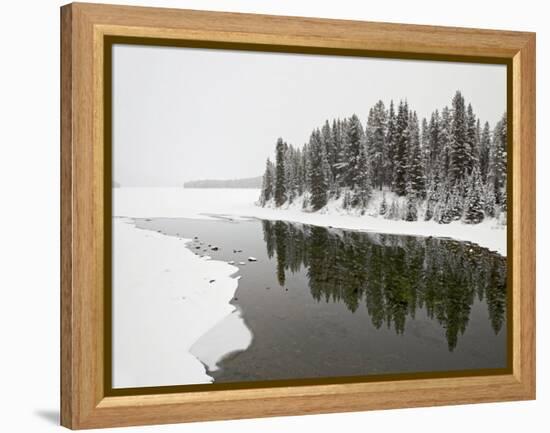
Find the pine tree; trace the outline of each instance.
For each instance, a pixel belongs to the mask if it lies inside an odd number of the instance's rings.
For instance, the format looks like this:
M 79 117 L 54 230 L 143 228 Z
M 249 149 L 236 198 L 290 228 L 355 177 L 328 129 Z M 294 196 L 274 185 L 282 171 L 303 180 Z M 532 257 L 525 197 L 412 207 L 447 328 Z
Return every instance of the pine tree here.
M 461 220 L 464 210 L 464 193 L 465 189 L 464 184 L 466 180 L 462 179 L 452 186 L 449 204 L 448 211 L 452 220 Z
M 450 169 L 451 165 L 452 147 L 453 143 L 452 136 L 452 114 L 450 109 L 447 106 L 442 109 L 440 127 L 440 135 L 439 154 L 437 164 L 437 170 L 438 172 L 437 177 L 439 183 L 451 177 Z
M 371 110 L 370 110 L 366 128 L 366 132 L 367 154 L 369 159 L 373 186 L 382 190 L 383 185 L 387 183 L 386 178 L 385 160 L 387 159 L 386 141 L 387 117 L 386 110 L 383 102 L 379 100 Z
M 452 179 L 455 184 L 461 181 L 466 174 L 470 164 L 470 153 L 468 139 L 468 128 L 466 116 L 465 101 L 460 91 L 457 91 L 452 101 L 452 114 L 451 133 L 452 137 L 450 167 L 450 174 Z
M 394 158 L 394 176 L 392 185 L 393 189 L 399 196 L 404 196 L 406 193 L 407 179 L 407 156 L 410 139 L 408 106 L 407 102 L 400 102 L 396 123 L 396 138 Z
M 430 168 L 429 153 L 429 127 L 426 118 L 423 118 L 421 123 L 420 144 L 421 155 L 423 168 L 424 173 L 427 179 L 429 172 Z
M 275 205 L 278 207 L 282 206 L 286 201 L 285 180 L 285 160 L 286 144 L 282 138 L 278 138 L 276 146 L 275 188 L 274 193 Z
M 285 187 L 286 197 L 289 203 L 289 204 L 293 203 L 295 196 L 296 198 L 297 190 L 296 168 L 294 162 L 294 150 L 292 146 L 288 146 L 285 153 L 284 160 L 284 169 Z
M 334 181 L 335 197 L 338 198 L 339 196 L 341 186 L 342 188 L 343 177 L 343 173 L 341 163 L 342 163 L 344 144 L 344 139 L 342 129 L 342 124 L 340 120 L 334 119 L 332 125 L 331 131 L 332 135 L 332 140 L 334 147 L 334 167 L 333 165 L 332 170 Z
M 372 193 L 372 187 L 370 173 L 369 163 L 365 146 L 361 146 L 356 166 L 356 173 L 354 181 L 352 206 L 360 208 L 364 210 L 366 208 Z
M 466 133 L 467 140 L 467 144 L 466 151 L 467 149 L 466 171 L 465 176 L 471 174 L 474 168 L 474 167 L 478 167 L 479 161 L 479 136 L 477 132 L 477 121 L 473 111 L 472 105 L 468 104 L 466 115 L 467 135 Z
M 489 152 L 487 174 L 487 185 L 492 191 L 492 195 L 494 195 L 495 205 L 504 208 L 506 201 L 506 156 L 507 136 L 506 115 L 501 119 L 495 126 Z
M 450 187 L 449 182 L 445 182 L 445 184 L 441 188 L 441 192 L 438 203 L 435 208 L 433 218 L 437 223 L 442 224 L 448 224 L 453 220 L 452 209 L 454 205 L 453 202 L 453 196 Z
M 387 117 L 387 122 L 386 137 L 385 141 L 387 150 L 386 151 L 387 158 L 386 156 L 384 167 L 385 167 L 385 172 L 384 177 L 386 185 L 391 186 L 395 175 L 394 171 L 395 171 L 394 161 L 395 157 L 395 150 L 397 138 L 396 121 L 397 121 L 395 112 L 394 107 L 394 103 L 391 99 L 389 109 Z
M 354 114 L 348 121 L 347 129 L 345 150 L 346 156 L 346 163 L 345 180 L 344 184 L 351 189 L 355 189 L 356 182 L 363 176 L 359 173 L 359 169 L 361 154 L 364 150 L 364 130 L 358 117 Z
M 480 171 L 480 178 L 481 176 L 481 134 L 482 136 L 481 122 L 479 118 L 476 118 L 475 135 L 475 149 L 473 154 L 475 159 L 474 164 Z
M 484 214 L 488 217 L 492 218 L 496 216 L 496 199 L 494 189 L 494 185 L 485 182 L 483 190 L 483 194 Z
M 496 203 L 501 206 L 502 210 L 506 210 L 507 200 L 507 120 L 507 116 L 505 112 L 496 126 L 493 134 L 494 148 L 494 171 L 495 169 L 494 179 Z
M 431 116 L 428 128 L 428 138 L 427 147 L 428 161 L 427 166 L 429 167 L 428 171 L 428 175 L 433 178 L 436 183 L 439 180 L 436 171 L 437 160 L 441 150 L 442 144 L 442 128 L 440 115 L 437 109 Z
M 471 224 L 477 224 L 483 221 L 484 217 L 484 206 L 482 194 L 482 187 L 480 174 L 478 168 L 474 168 L 474 169 L 468 180 L 469 184 L 467 200 L 467 204 L 464 215 L 464 222 Z
M 263 206 L 273 198 L 274 192 L 274 167 L 272 162 L 267 157 L 266 167 L 262 181 L 262 187 L 261 191 L 260 202 L 261 206 Z
M 311 191 L 310 177 L 311 171 L 311 162 L 310 153 L 311 155 L 310 149 L 309 142 L 305 142 L 303 146 L 302 151 L 302 158 L 303 176 L 302 180 L 303 184 L 304 194 Z
M 480 172 L 481 178 L 484 183 L 487 181 L 487 176 L 489 160 L 489 153 L 491 146 L 491 135 L 489 123 L 485 122 L 481 135 L 480 142 L 480 147 L 479 151 L 480 159 Z
M 417 113 L 413 112 L 410 116 L 409 123 L 409 146 L 408 150 L 406 170 L 407 194 L 411 195 L 416 198 L 425 198 L 426 190 L 426 181 L 424 173 L 420 146 L 420 142 Z
M 296 172 L 297 184 L 297 195 L 302 196 L 305 191 L 305 180 L 304 161 L 303 152 L 301 149 L 297 149 L 295 155 Z
M 337 153 L 335 144 L 332 132 L 329 121 L 327 119 L 321 130 L 322 143 L 325 149 L 326 156 L 328 167 L 328 176 L 329 190 L 331 194 L 335 194 L 336 188 L 335 175 L 334 168 L 336 163 L 337 157 Z
M 315 211 L 320 209 L 326 205 L 328 198 L 328 187 L 327 170 L 328 164 L 325 149 L 323 145 L 320 131 L 317 128 L 311 135 L 309 145 L 311 170 L 310 174 L 311 196 L 311 208 Z

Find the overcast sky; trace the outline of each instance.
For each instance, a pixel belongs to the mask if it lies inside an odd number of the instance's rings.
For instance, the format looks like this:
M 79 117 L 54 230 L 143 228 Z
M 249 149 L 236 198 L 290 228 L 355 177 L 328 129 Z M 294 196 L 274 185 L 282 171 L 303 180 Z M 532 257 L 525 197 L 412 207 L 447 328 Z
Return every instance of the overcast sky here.
M 113 56 L 113 179 L 125 186 L 180 186 L 184 181 L 198 179 L 226 179 L 258 176 L 263 172 L 266 157 L 272 157 L 276 139 L 280 136 L 290 143 L 301 146 L 308 139 L 312 128 L 321 126 L 325 119 L 344 118 L 356 113 L 365 125 L 369 108 L 381 99 L 386 103 L 406 98 L 420 118 L 429 116 L 432 111 L 450 105 L 453 94 L 459 88 L 482 122 L 488 120 L 492 127 L 506 109 L 506 68 L 502 65 L 489 65 L 329 56 L 248 52 L 216 50 L 115 45 Z

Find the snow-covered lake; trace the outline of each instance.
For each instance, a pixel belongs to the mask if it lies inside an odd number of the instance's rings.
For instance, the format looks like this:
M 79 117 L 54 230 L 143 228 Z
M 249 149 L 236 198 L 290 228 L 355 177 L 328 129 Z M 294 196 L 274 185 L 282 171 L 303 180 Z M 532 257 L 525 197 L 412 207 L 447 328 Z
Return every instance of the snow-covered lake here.
M 259 190 L 232 190 L 137 188 L 114 188 L 113 250 L 113 387 L 152 386 L 288 378 L 289 363 L 299 377 L 325 376 L 329 370 L 340 375 L 369 373 L 446 368 L 500 367 L 505 356 L 505 279 L 505 258 L 474 245 L 422 237 L 384 236 L 374 232 L 453 237 L 474 242 L 505 255 L 505 230 L 490 225 L 468 226 L 457 222 L 443 227 L 437 224 L 397 222 L 371 217 L 304 213 L 297 209 L 273 210 L 254 206 Z M 328 338 L 341 353 L 347 343 L 364 348 L 348 355 L 348 363 L 336 362 L 337 352 L 318 357 L 318 365 L 306 356 L 325 346 Z M 446 280 L 430 272 L 432 284 L 414 284 L 428 257 L 437 269 L 445 268 Z M 268 220 L 295 221 L 334 228 L 328 229 L 301 224 L 275 223 Z M 380 280 L 384 262 L 394 270 Z M 340 230 L 336 227 L 367 230 L 373 233 Z M 351 249 L 355 258 L 339 256 Z M 230 216 L 235 221 L 221 220 L 216 215 Z M 467 272 L 475 276 L 466 282 L 462 281 Z M 247 262 L 252 255 L 258 262 Z M 447 286 L 458 290 L 442 291 Z

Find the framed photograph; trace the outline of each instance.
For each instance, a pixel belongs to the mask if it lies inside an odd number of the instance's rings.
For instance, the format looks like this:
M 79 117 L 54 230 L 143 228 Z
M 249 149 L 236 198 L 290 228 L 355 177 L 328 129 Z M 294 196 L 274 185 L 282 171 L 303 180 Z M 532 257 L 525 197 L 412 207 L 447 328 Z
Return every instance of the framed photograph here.
M 535 399 L 535 35 L 531 33 L 72 3 L 61 8 L 61 242 L 61 424 L 72 429 L 528 399 Z

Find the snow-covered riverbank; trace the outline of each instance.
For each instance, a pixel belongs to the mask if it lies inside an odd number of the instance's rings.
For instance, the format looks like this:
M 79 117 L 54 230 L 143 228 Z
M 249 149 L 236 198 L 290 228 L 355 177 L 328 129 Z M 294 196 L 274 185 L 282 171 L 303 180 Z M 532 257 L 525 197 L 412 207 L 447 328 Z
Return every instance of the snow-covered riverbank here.
M 151 231 L 136 228 L 131 220 L 113 217 L 113 314 L 113 384 L 114 388 L 209 383 L 213 380 L 207 373 L 203 364 L 214 370 L 216 362 L 229 352 L 246 349 L 250 343 L 252 336 L 233 305 L 229 303 L 237 288 L 238 280 L 232 276 L 239 269 L 224 262 L 200 258 L 185 247 L 186 240 Z M 228 317 L 231 326 L 221 326 L 228 323 Z
M 459 221 L 448 224 L 438 224 L 431 221 L 420 221 L 412 222 L 388 220 L 380 217 L 351 215 L 332 209 L 328 212 L 307 213 L 298 207 L 282 209 L 264 208 L 254 205 L 259 196 L 259 190 L 253 189 L 194 189 L 172 188 L 117 188 L 113 190 L 115 215 L 137 217 L 173 217 L 206 218 L 205 214 L 225 215 L 233 217 L 254 217 L 273 220 L 277 219 L 317 225 L 385 233 L 441 237 L 448 237 L 459 240 L 470 241 L 506 256 L 506 227 L 498 224 L 495 220 L 488 220 L 476 225 L 465 224 Z

